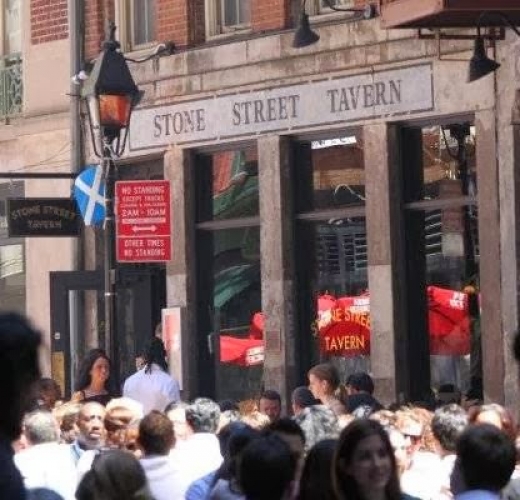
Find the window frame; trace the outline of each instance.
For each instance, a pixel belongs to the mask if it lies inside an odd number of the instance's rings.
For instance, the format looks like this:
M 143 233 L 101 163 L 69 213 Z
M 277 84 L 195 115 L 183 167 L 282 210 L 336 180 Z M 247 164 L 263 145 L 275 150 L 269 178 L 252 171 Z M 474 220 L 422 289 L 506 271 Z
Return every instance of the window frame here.
M 325 2 L 322 0 L 314 0 L 308 4 L 308 11 L 307 13 L 311 16 L 318 16 L 331 15 L 335 16 L 347 14 L 349 13 L 342 13 L 331 9 L 327 7 L 322 5 Z M 355 6 L 354 0 L 348 0 L 348 3 L 340 4 L 340 7 L 351 8 Z
M 223 23 L 224 11 L 224 0 L 205 0 L 205 26 L 207 38 L 224 37 L 232 36 L 238 33 L 243 34 L 251 31 L 251 19 L 246 23 L 225 27 Z M 250 3 L 250 10 L 252 6 L 252 0 L 248 0 Z
M 140 44 L 135 44 L 135 35 L 133 27 L 134 13 L 134 0 L 116 0 L 115 5 L 115 12 L 116 24 L 118 28 L 118 38 L 123 52 L 136 52 L 147 49 L 157 44 L 157 0 L 154 0 L 156 9 L 155 16 L 155 30 L 154 39 L 150 41 Z

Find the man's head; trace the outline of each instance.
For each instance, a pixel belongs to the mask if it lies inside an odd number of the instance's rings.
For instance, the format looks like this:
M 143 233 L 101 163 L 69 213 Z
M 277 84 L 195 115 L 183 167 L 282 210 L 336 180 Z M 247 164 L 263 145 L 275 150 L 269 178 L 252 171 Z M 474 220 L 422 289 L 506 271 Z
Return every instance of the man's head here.
M 194 433 L 216 433 L 220 417 L 220 409 L 217 403 L 208 398 L 197 398 L 190 404 L 185 409 L 186 422 Z
M 274 434 L 269 434 L 260 438 L 252 440 L 242 451 L 238 467 L 238 476 L 240 485 L 245 496 L 249 500 L 281 500 L 288 497 L 295 477 L 297 462 L 286 442 Z
M 104 419 L 106 414 L 105 409 L 101 404 L 94 402 L 90 402 L 83 405 L 79 413 L 77 421 L 78 431 L 77 441 L 86 449 L 96 449 L 102 445 L 105 435 Z
M 259 411 L 264 414 L 268 416 L 271 422 L 273 422 L 280 418 L 281 410 L 281 398 L 280 394 L 276 391 L 272 390 L 265 390 L 261 395 L 259 401 Z
M 504 433 L 494 426 L 488 424 L 470 425 L 461 435 L 457 444 L 457 458 L 451 478 L 451 491 L 456 495 L 468 490 L 484 490 L 498 493 L 509 481 L 515 467 L 516 457 L 516 451 L 513 441 Z
M 468 418 L 464 409 L 456 404 L 450 404 L 441 407 L 436 410 L 433 417 L 431 426 L 432 431 L 440 446 L 442 454 L 448 454 L 455 453 L 458 439 L 468 424 Z
M 50 411 L 53 409 L 57 401 L 61 399 L 61 389 L 57 382 L 51 378 L 41 378 L 37 381 L 36 386 L 38 401 L 39 406 Z
M 59 438 L 59 428 L 58 423 L 52 413 L 46 410 L 36 410 L 26 415 L 23 422 L 24 433 L 27 443 L 29 446 L 53 442 L 58 442 Z
M 0 434 L 12 441 L 18 438 L 21 432 L 21 425 L 23 416 L 29 405 L 29 400 L 34 382 L 40 377 L 38 358 L 38 350 L 41 340 L 40 334 L 35 330 L 24 317 L 15 313 L 0 314 L 0 381 L 0 401 L 2 408 L 0 415 Z
M 372 378 L 365 372 L 358 372 L 350 375 L 349 376 L 346 381 L 346 387 L 349 394 L 366 393 L 372 395 L 374 391 L 374 384 Z
M 158 411 L 153 410 L 141 420 L 139 426 L 138 443 L 145 456 L 156 455 L 168 455 L 175 443 L 175 439 L 173 425 L 170 419 L 164 414 Z
M 319 403 L 315 398 L 309 388 L 305 386 L 300 386 L 295 389 L 292 394 L 292 406 L 293 414 L 297 415 L 307 407 L 315 405 Z

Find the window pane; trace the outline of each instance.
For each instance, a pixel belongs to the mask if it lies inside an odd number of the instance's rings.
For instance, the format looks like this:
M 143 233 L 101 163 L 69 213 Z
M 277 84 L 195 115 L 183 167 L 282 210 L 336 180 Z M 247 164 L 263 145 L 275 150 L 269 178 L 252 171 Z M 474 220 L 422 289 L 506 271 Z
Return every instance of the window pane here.
M 407 254 L 412 256 L 408 261 L 409 287 L 415 303 L 410 305 L 410 323 L 416 336 L 422 330 L 428 335 L 432 389 L 437 390 L 443 385 L 450 384 L 463 392 L 472 391 L 472 395 L 480 397 L 482 380 L 480 346 L 479 261 L 478 211 L 476 205 L 455 203 L 435 209 L 423 208 L 419 203 L 405 212 Z M 416 149 L 417 164 L 414 173 L 411 159 L 405 167 L 406 192 L 411 200 L 447 200 L 465 195 L 476 196 L 477 187 L 474 152 L 475 142 L 474 129 L 467 124 L 457 124 L 444 131 L 438 127 L 412 130 L 410 136 L 419 142 L 415 145 L 408 143 L 408 150 Z
M 223 26 L 228 27 L 247 24 L 250 22 L 250 0 L 221 0 Z
M 17 311 L 23 313 L 25 312 L 25 279 L 24 252 L 22 243 L 15 245 L 8 245 L 0 246 L 0 311 Z
M 197 168 L 197 173 L 199 186 L 197 190 L 199 197 L 197 220 L 201 222 L 211 220 L 220 220 L 250 216 L 257 216 L 259 212 L 258 165 L 256 148 L 251 147 L 238 150 L 218 152 L 211 155 L 201 156 Z
M 133 0 L 133 45 L 140 45 L 152 42 L 156 40 L 156 29 L 155 25 L 156 15 L 156 4 L 155 0 Z
M 262 327 L 256 327 L 261 309 L 260 262 L 260 231 L 258 227 L 252 228 L 230 229 L 209 232 L 199 231 L 199 245 L 202 257 L 199 261 L 199 278 L 201 299 L 200 304 L 200 325 L 207 330 L 201 333 L 210 336 L 215 365 L 216 399 L 229 398 L 239 400 L 258 393 L 260 389 L 263 363 Z M 202 349 L 208 349 L 208 342 L 201 344 Z
M 369 371 L 370 347 L 370 305 L 368 291 L 366 229 L 364 216 L 347 219 L 340 225 L 328 222 L 300 222 L 297 231 L 297 258 L 301 287 L 299 301 L 303 323 L 299 326 L 303 336 L 303 344 L 311 347 L 307 362 L 309 366 L 317 362 L 328 360 L 337 366 L 344 380 L 347 375 L 356 371 Z
M 353 206 L 363 206 L 365 202 L 364 161 L 363 147 L 361 137 L 354 135 L 347 135 L 331 139 L 319 140 L 300 144 L 296 153 L 295 163 L 296 207 L 297 212 L 305 212 L 313 210 L 338 208 Z
M 21 33 L 21 0 L 7 0 L 5 3 L 5 9 L 4 13 L 5 17 L 5 54 L 21 53 L 21 45 L 22 40 Z
M 416 129 L 414 140 L 422 142 L 422 168 L 419 172 L 414 162 L 410 162 L 404 166 L 406 201 L 411 202 L 421 200 L 428 200 L 468 195 L 474 196 L 476 192 L 475 133 L 475 128 L 468 123 L 461 123 L 442 127 L 438 126 L 427 127 L 420 130 Z

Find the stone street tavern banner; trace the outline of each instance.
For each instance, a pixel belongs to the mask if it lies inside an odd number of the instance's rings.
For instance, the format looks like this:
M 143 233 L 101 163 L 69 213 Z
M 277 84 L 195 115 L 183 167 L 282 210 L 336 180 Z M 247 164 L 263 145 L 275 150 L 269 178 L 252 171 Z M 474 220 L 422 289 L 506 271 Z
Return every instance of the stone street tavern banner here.
M 433 110 L 433 85 L 431 63 L 416 66 L 330 79 L 258 91 L 212 96 L 202 99 L 171 105 L 134 110 L 130 130 L 130 149 L 135 150 L 196 142 L 212 142 L 235 137 L 273 132 L 295 131 L 313 126 L 343 123 L 359 120 Z

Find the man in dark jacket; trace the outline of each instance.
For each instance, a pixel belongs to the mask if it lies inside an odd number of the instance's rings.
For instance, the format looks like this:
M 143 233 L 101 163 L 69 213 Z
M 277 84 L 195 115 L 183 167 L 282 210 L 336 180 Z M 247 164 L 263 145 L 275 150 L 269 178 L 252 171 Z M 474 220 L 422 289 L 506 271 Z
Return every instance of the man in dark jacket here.
M 374 384 L 372 378 L 366 372 L 358 372 L 353 374 L 352 374 L 347 378 L 346 387 L 348 394 L 346 405 L 348 412 L 358 417 L 367 417 L 372 413 L 384 408 L 373 396 L 374 388 Z

